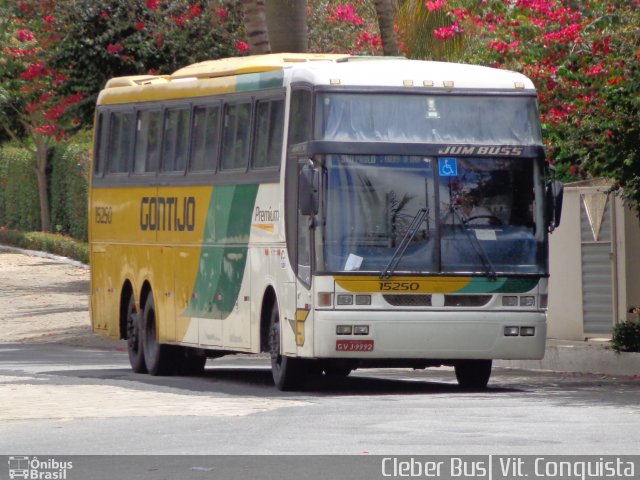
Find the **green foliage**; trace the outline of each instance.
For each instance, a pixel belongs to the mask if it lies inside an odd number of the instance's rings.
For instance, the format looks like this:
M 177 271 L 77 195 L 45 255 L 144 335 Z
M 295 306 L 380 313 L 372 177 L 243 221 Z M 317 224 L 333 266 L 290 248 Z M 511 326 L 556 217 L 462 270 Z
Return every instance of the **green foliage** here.
M 90 256 L 90 252 L 88 244 L 77 241 L 67 236 L 60 235 L 41 232 L 30 232 L 26 233 L 16 230 L 10 230 L 0 226 L 0 244 L 8 245 L 29 250 L 42 251 L 69 258 L 88 264 Z
M 614 327 L 612 333 L 612 338 L 611 342 L 613 350 L 618 353 L 623 352 L 640 352 L 640 321 L 637 319 L 617 323 Z
M 34 167 L 34 162 L 30 153 L 12 145 L 7 145 L 0 149 L 0 226 L 4 226 L 24 230 L 38 230 L 40 226 L 40 214 L 37 184 Z
M 54 63 L 61 68 L 68 68 L 71 73 L 65 89 L 82 92 L 87 100 L 82 104 L 79 117 L 85 127 L 91 124 L 95 101 L 98 93 L 109 78 L 127 75 L 168 74 L 187 65 L 201 61 L 237 55 L 236 43 L 242 33 L 241 13 L 239 2 L 178 0 L 155 2 L 148 2 L 144 0 L 79 0 L 74 2 L 64 23 L 66 34 L 54 53 Z
M 87 213 L 88 175 L 91 150 L 91 142 L 86 133 L 83 137 L 75 137 L 72 143 L 62 144 L 57 147 L 53 155 L 51 178 L 51 193 L 52 229 L 57 233 L 66 233 L 77 239 L 86 241 L 88 236 L 87 227 Z
M 435 32 L 451 22 L 450 17 L 447 12 L 441 9 L 430 11 L 426 6 L 424 0 L 407 0 L 402 3 L 397 15 L 397 22 L 399 26 L 404 50 L 408 57 L 427 60 L 442 61 L 448 60 L 453 61 L 461 55 L 470 40 L 468 36 L 458 35 L 447 41 L 442 41 L 436 37 Z
M 309 5 L 308 21 L 309 37 L 309 51 L 320 53 L 349 53 L 359 55 L 382 55 L 382 44 L 378 29 L 378 27 L 374 1 L 366 2 L 360 1 L 346 2 L 338 0 L 310 0 Z

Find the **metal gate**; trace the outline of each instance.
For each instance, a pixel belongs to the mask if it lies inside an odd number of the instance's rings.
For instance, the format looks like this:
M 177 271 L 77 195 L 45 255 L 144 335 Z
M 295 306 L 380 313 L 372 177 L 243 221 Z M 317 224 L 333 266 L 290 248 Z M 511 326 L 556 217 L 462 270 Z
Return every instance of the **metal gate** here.
M 616 304 L 614 300 L 615 284 L 615 245 L 613 241 L 615 229 L 615 215 L 610 196 L 602 191 L 595 191 L 581 194 L 581 241 L 582 275 L 583 329 L 585 335 L 596 334 L 609 335 L 616 316 Z

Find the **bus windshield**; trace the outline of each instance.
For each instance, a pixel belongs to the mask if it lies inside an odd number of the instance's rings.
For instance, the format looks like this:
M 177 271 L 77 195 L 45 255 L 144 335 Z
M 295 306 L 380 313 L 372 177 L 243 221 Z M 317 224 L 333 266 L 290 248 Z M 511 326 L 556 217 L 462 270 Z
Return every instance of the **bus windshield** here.
M 428 274 L 451 273 L 488 275 L 503 274 L 546 274 L 545 239 L 542 168 L 541 161 L 529 158 L 441 158 L 418 156 L 386 155 L 327 155 L 320 158 L 325 180 L 322 211 L 324 221 L 316 234 L 317 273 L 342 272 L 366 272 L 370 274 Z M 409 246 L 403 251 L 392 272 L 386 270 L 405 236 Z M 455 174 L 447 175 L 444 167 L 455 168 Z M 420 226 L 409 227 L 417 218 L 421 221 Z M 421 217 L 423 208 L 427 213 Z
M 316 139 L 334 141 L 389 142 L 447 144 L 502 145 L 542 145 L 542 140 L 536 98 L 531 96 L 460 95 L 454 96 L 440 95 L 372 93 L 332 93 L 318 93 L 316 112 Z

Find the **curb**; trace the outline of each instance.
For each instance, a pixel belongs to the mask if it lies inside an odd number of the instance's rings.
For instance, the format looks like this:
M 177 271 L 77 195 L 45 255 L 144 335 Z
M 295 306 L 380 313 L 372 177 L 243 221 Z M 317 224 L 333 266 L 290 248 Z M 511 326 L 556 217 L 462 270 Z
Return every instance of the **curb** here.
M 66 264 L 86 269 L 90 269 L 88 265 L 76 260 L 46 252 L 22 249 L 15 247 L 0 244 L 0 251 L 7 251 L 12 253 L 16 253 L 23 254 L 29 256 L 36 257 L 45 258 L 57 261 Z
M 494 362 L 494 366 L 530 370 L 542 370 L 560 372 L 583 373 L 616 376 L 640 376 L 640 353 L 617 353 L 610 348 L 608 342 L 579 342 L 548 339 L 544 358 L 540 360 L 502 360 Z

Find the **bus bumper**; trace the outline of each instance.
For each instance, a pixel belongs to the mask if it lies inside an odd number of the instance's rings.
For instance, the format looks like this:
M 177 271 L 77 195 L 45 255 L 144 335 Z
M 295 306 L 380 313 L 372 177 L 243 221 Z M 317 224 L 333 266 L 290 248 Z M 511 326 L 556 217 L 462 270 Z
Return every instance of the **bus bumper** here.
M 521 312 L 491 311 L 391 312 L 316 310 L 314 314 L 314 330 L 313 341 L 315 358 L 378 359 L 540 359 L 544 356 L 546 336 L 546 311 Z M 335 329 L 339 326 L 362 326 L 368 326 L 368 335 L 337 334 Z

